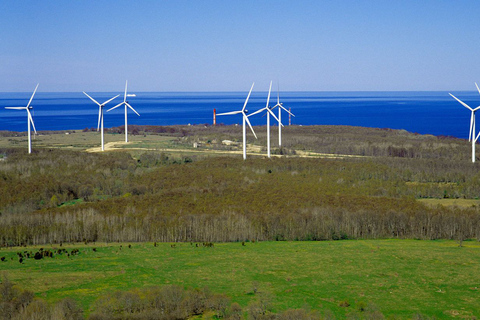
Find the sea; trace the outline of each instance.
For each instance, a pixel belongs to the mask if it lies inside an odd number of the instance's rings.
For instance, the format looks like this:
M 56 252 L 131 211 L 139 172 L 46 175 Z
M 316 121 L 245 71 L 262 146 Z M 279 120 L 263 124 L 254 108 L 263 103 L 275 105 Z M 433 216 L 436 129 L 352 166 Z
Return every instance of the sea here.
M 429 92 L 396 92 L 280 92 L 279 101 L 295 115 L 289 118 L 287 113 L 282 113 L 282 123 L 294 125 L 342 125 L 380 128 L 401 129 L 421 134 L 429 134 L 439 136 L 450 136 L 464 139 L 468 138 L 471 112 L 455 100 L 446 92 L 435 91 Z M 136 109 L 140 116 L 129 110 L 128 117 L 128 124 L 145 125 L 210 125 L 213 121 L 213 108 L 218 113 L 241 110 L 249 92 L 138 92 L 135 97 L 128 97 L 129 103 Z M 81 130 L 87 128 L 96 128 L 98 121 L 98 107 L 81 92 L 37 92 L 32 102 L 34 123 L 37 131 L 52 130 Z M 19 131 L 27 131 L 27 119 L 25 111 L 4 109 L 11 106 L 26 106 L 32 92 L 16 93 L 0 93 L 0 130 Z M 105 106 L 104 127 L 116 127 L 124 124 L 124 110 L 123 106 L 109 112 L 105 111 L 123 101 L 123 93 L 101 92 L 93 92 L 89 95 L 100 102 L 105 101 L 120 93 L 120 96 Z M 252 92 L 246 109 L 251 113 L 266 106 L 268 92 Z M 469 91 L 459 91 L 451 93 L 472 107 L 477 107 L 480 102 L 479 92 Z M 242 120 L 240 115 L 217 116 L 217 124 L 241 124 Z M 260 113 L 249 118 L 253 126 L 266 125 L 265 114 Z M 277 94 L 273 93 L 270 102 L 271 107 L 277 103 Z

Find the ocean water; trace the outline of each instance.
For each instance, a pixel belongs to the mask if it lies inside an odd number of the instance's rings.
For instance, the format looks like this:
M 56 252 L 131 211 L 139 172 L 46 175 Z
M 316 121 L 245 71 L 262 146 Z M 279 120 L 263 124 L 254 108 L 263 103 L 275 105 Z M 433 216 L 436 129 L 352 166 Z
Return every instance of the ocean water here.
M 399 129 L 425 134 L 452 136 L 460 138 L 468 138 L 470 112 L 445 92 L 280 92 L 280 101 L 296 115 L 292 119 L 292 125 L 344 125 Z M 140 113 L 140 117 L 129 110 L 128 124 L 148 125 L 211 124 L 213 120 L 213 108 L 219 113 L 238 110 L 242 107 L 248 92 L 140 92 L 127 100 Z M 37 131 L 46 130 L 62 130 L 96 128 L 98 119 L 98 106 L 81 93 L 57 93 L 37 92 L 32 102 L 34 120 Z M 3 107 L 12 106 L 26 106 L 32 93 L 0 93 L 0 130 L 27 131 L 26 112 L 17 110 L 8 110 Z M 104 121 L 105 128 L 124 125 L 124 111 L 123 106 L 109 112 L 105 112 Z M 247 108 L 250 113 L 264 107 L 267 99 L 267 92 L 252 92 Z M 480 104 L 480 97 L 478 92 L 451 92 L 473 108 Z M 241 117 L 237 115 L 217 117 L 217 123 L 232 124 L 241 124 Z M 94 93 L 88 93 L 100 103 L 120 93 Z M 258 113 L 250 118 L 253 125 L 264 125 L 267 119 Z M 123 94 L 113 101 L 106 105 L 105 111 L 123 101 Z M 276 93 L 272 93 L 270 105 L 275 105 L 277 98 Z M 287 113 L 282 113 L 282 123 L 288 124 Z

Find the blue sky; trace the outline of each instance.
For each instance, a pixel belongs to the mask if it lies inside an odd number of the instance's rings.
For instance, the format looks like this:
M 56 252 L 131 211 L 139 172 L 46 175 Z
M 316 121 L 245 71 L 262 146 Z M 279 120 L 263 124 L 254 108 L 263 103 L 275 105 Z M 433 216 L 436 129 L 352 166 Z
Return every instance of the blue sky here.
M 256 82 L 255 89 L 266 91 L 270 80 L 279 81 L 281 90 L 310 91 L 395 90 L 475 90 L 474 81 L 480 82 L 480 3 L 476 1 L 351 1 L 347 0 L 325 1 L 182 1 L 90 1 L 28 1 L 2 0 L 0 4 L 0 91 L 30 91 L 40 82 L 39 91 L 121 91 L 126 78 L 132 91 L 248 91 L 252 82 Z

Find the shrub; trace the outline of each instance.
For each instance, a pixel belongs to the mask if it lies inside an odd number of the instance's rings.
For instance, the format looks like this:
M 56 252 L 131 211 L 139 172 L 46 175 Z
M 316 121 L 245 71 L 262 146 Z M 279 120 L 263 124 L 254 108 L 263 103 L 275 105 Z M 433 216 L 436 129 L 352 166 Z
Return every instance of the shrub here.
M 320 319 L 319 315 L 317 313 L 313 312 L 308 312 L 307 310 L 303 309 L 289 309 L 277 315 L 276 319 L 279 320 L 313 320 Z
M 340 301 L 338 305 L 338 306 L 342 307 L 346 307 L 345 308 L 350 306 L 350 303 L 346 300 L 342 300 L 344 301 Z
M 78 305 L 76 301 L 70 298 L 65 298 L 55 304 L 53 312 L 53 318 L 60 320 L 83 320 L 83 311 Z
M 23 312 L 17 316 L 17 319 L 42 320 L 48 320 L 52 318 L 52 314 L 50 306 L 43 300 L 41 299 L 34 299 L 27 307 L 24 312 Z
M 117 292 L 101 297 L 95 302 L 94 310 L 89 319 L 101 320 L 106 319 L 186 319 L 194 315 L 199 315 L 203 314 L 207 311 L 211 311 L 218 317 L 226 317 L 229 300 L 225 295 L 217 295 L 211 294 L 207 288 L 199 289 L 185 290 L 179 286 L 169 285 L 161 288 L 155 287 L 141 289 L 122 292 Z
M 241 320 L 242 318 L 242 311 L 243 313 L 242 307 L 237 303 L 235 302 L 231 304 L 228 310 L 228 312 L 226 316 L 226 319 L 233 320 Z

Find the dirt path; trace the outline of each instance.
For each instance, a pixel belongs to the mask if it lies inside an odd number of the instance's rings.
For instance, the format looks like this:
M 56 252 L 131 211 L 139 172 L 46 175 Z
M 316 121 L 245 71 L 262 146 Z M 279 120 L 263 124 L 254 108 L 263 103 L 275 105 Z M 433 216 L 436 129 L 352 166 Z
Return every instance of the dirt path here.
M 116 150 L 121 149 L 116 147 L 119 145 L 123 145 L 127 144 L 126 142 L 122 141 L 120 142 L 109 142 L 105 144 L 104 145 L 104 151 L 109 151 Z M 87 152 L 102 152 L 101 147 L 101 146 L 99 147 L 91 148 L 84 150 Z
M 159 151 L 175 153 L 197 153 L 202 154 L 206 153 L 213 154 L 226 154 L 230 155 L 235 154 L 241 155 L 243 153 L 242 150 L 234 150 L 228 151 L 224 150 L 202 149 L 183 149 L 161 148 L 141 148 L 137 147 L 127 148 L 120 148 L 125 145 L 129 143 L 122 141 L 117 142 L 109 142 L 104 145 L 104 150 L 107 151 L 132 150 Z M 351 155 L 344 155 L 320 153 L 313 152 L 307 151 L 296 151 L 296 155 L 282 155 L 272 154 L 271 157 L 291 157 L 314 158 L 330 158 L 334 159 L 351 158 L 362 158 L 365 156 Z M 247 151 L 248 155 L 253 156 L 259 156 L 266 157 L 266 154 L 261 153 L 253 152 L 253 150 L 257 151 L 260 146 L 251 145 L 247 145 Z M 86 152 L 102 152 L 100 147 L 96 147 L 87 149 Z

